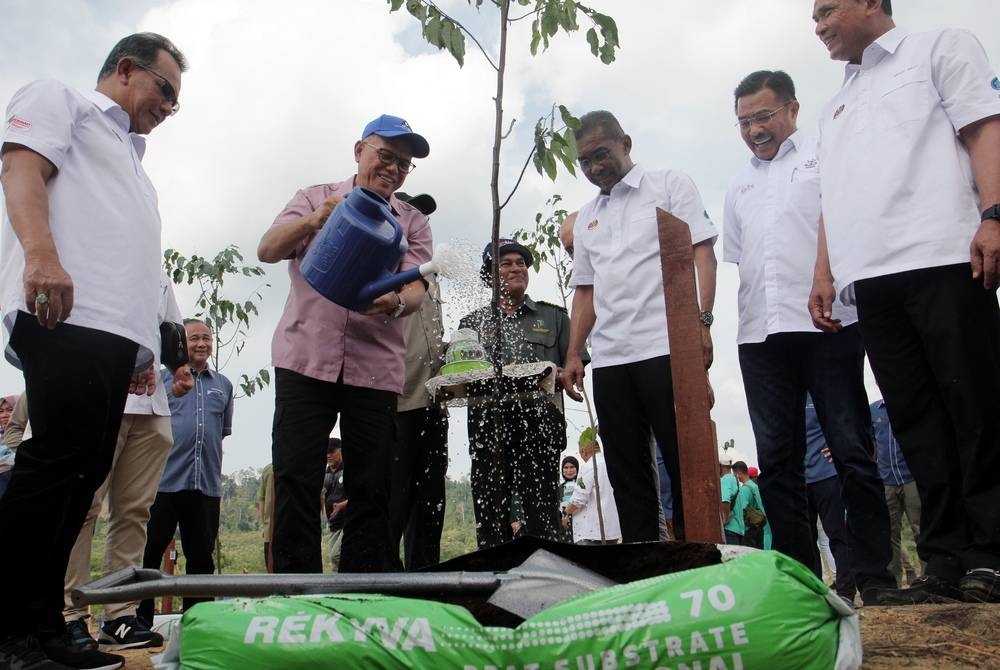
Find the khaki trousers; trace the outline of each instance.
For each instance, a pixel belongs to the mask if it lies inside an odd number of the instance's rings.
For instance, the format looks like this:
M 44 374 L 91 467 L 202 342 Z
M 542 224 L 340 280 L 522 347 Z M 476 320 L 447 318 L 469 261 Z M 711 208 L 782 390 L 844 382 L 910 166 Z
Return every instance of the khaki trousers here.
M 900 585 L 906 572 L 911 571 L 922 574 L 927 565 L 921 564 L 920 569 L 912 565 L 911 561 L 902 548 L 901 542 L 902 518 L 905 514 L 915 539 L 919 537 L 921 509 L 919 496 L 915 480 L 900 486 L 892 485 L 885 485 L 885 495 L 890 517 L 890 541 L 892 548 L 892 559 L 889 566 L 889 571 Z
M 89 613 L 86 606 L 74 607 L 70 597 L 71 590 L 91 581 L 91 549 L 96 520 L 106 495 L 110 520 L 102 567 L 103 576 L 125 567 L 141 567 L 146 540 L 146 530 L 150 512 L 172 444 L 170 417 L 125 414 L 122 420 L 111 470 L 107 478 L 97 491 L 72 551 L 65 577 L 65 605 L 64 616 L 67 622 L 85 617 Z M 105 620 L 136 614 L 137 602 L 109 604 L 105 606 Z

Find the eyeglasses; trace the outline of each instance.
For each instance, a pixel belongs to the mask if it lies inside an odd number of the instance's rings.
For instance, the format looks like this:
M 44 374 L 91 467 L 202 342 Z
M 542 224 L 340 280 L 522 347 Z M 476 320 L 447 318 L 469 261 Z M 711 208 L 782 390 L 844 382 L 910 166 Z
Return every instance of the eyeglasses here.
M 582 157 L 578 158 L 578 163 L 583 171 L 588 171 L 594 163 L 604 163 L 611 155 L 609 149 L 601 148 L 594 152 L 588 157 Z
M 167 102 L 171 103 L 171 114 L 176 114 L 179 109 L 179 104 L 176 92 L 172 84 L 164 77 L 153 69 L 146 67 L 133 60 L 133 65 L 138 68 L 145 71 L 162 80 L 158 85 L 160 91 L 162 96 Z
M 761 111 L 747 117 L 738 118 L 736 125 L 743 130 L 749 129 L 754 124 L 764 124 L 769 122 L 773 116 L 786 107 L 795 102 L 794 98 L 772 111 Z
M 372 148 L 375 150 L 380 161 L 384 165 L 388 165 L 395 163 L 400 171 L 405 174 L 408 174 L 414 170 L 416 166 L 410 161 L 402 158 L 387 149 L 381 148 L 367 142 L 362 142 L 363 144 Z

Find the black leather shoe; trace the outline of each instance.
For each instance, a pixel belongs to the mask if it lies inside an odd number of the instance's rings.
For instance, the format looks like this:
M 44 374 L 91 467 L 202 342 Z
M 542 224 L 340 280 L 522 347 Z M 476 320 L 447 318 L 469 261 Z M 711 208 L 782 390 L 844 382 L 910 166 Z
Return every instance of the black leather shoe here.
M 918 578 L 907 588 L 882 588 L 876 587 L 866 588 L 862 593 L 862 599 L 865 606 L 891 606 L 954 602 L 961 598 L 961 593 L 954 583 L 932 575 L 925 575 Z
M 1000 602 L 1000 571 L 987 568 L 979 568 L 968 571 L 961 579 L 959 585 L 963 599 L 967 602 L 994 603 Z

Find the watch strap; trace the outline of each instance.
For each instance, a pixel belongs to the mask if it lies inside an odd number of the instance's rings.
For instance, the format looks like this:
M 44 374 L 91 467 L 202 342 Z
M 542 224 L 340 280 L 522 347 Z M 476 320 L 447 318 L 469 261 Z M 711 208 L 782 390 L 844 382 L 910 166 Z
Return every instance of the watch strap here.
M 1000 220 L 1000 203 L 997 203 L 984 210 L 981 214 L 981 221 L 985 221 L 989 219 L 995 219 Z

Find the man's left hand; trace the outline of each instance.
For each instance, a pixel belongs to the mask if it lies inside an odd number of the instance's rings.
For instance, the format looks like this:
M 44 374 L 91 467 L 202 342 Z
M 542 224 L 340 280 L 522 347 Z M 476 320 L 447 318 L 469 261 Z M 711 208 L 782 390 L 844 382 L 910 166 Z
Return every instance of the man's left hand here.
M 189 367 L 186 365 L 182 365 L 175 370 L 173 376 L 173 385 L 171 390 L 174 397 L 177 398 L 182 397 L 192 389 L 194 385 L 193 377 Z
M 570 398 L 578 402 L 583 400 L 582 394 L 575 389 L 573 385 L 566 380 L 563 373 L 563 368 L 556 368 L 556 388 L 565 391 Z
M 714 351 L 710 328 L 702 323 L 701 328 L 701 337 L 705 363 L 705 369 L 708 370 L 712 365 L 714 358 Z
M 134 374 L 130 382 L 129 389 L 129 394 L 150 396 L 154 394 L 156 387 L 156 373 L 151 367 L 141 372 Z
M 366 315 L 391 314 L 397 309 L 400 303 L 400 296 L 395 292 L 391 292 L 382 295 L 374 300 L 370 305 L 359 313 Z
M 982 276 L 984 289 L 995 291 L 1000 283 L 1000 220 L 994 219 L 987 219 L 981 223 L 970 245 L 970 254 L 973 278 L 977 279 Z

